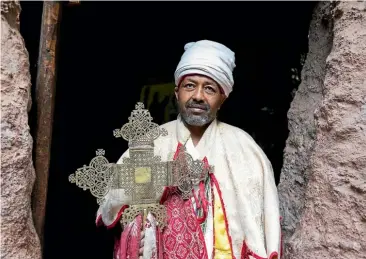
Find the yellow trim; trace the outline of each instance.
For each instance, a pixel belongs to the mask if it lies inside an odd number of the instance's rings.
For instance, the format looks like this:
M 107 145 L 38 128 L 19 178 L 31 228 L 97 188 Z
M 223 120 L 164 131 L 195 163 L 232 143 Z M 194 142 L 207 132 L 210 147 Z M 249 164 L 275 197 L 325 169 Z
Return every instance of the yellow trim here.
M 215 237 L 214 248 L 215 252 L 214 253 L 214 259 L 227 259 L 232 258 L 232 254 L 225 223 L 225 217 L 219 195 L 215 187 L 214 190 L 214 233 Z

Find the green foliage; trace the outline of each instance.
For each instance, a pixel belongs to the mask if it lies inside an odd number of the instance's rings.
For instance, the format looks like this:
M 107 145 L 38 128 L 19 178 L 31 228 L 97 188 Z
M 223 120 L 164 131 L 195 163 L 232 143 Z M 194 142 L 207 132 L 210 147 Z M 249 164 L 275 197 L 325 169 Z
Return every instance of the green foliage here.
M 142 88 L 140 97 L 140 101 L 145 103 L 147 109 L 151 110 L 152 107 L 157 108 L 162 111 L 164 111 L 163 121 L 159 123 L 164 123 L 169 121 L 175 117 L 177 113 L 176 111 L 175 100 L 174 90 L 175 84 L 173 83 L 161 83 L 163 84 L 146 85 Z

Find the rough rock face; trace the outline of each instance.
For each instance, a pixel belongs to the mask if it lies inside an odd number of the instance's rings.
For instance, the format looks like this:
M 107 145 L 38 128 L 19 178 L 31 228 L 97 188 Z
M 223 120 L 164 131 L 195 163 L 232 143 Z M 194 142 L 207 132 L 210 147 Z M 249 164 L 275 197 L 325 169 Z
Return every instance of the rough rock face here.
M 19 19 L 20 7 L 19 2 L 15 1 L 7 2 L 1 1 L 1 8 L 1 127 L 1 239 L 1 258 L 12 259 L 36 259 L 41 258 L 41 252 L 40 243 L 33 224 L 31 209 L 31 194 L 35 176 L 32 160 L 32 139 L 29 132 L 28 119 L 28 113 L 30 106 L 30 87 L 29 58 L 22 38 L 19 32 Z
M 315 110 L 320 107 L 322 100 L 323 83 L 325 77 L 326 59 L 329 54 L 332 47 L 332 30 L 328 22 L 323 22 L 323 17 L 329 14 L 330 7 L 330 3 L 326 2 L 323 4 L 318 5 L 314 12 L 313 18 L 310 25 L 309 45 L 309 49 L 305 63 L 302 72 L 302 83 L 300 84 L 288 113 L 289 135 L 286 145 L 284 157 L 284 164 L 282 170 L 280 182 L 278 186 L 280 199 L 281 213 L 283 217 L 282 226 L 284 236 L 286 240 L 294 233 L 297 224 L 301 215 L 305 199 L 304 195 L 307 187 L 310 171 L 310 162 L 309 158 L 313 151 L 316 135 L 316 128 L 314 114 Z
M 302 74 L 302 82 L 288 113 L 290 132 L 285 153 L 285 161 L 279 186 L 279 191 L 284 233 L 284 258 L 366 258 L 366 103 L 366 2 L 347 2 L 320 2 L 315 10 L 310 28 L 309 43 L 309 52 Z

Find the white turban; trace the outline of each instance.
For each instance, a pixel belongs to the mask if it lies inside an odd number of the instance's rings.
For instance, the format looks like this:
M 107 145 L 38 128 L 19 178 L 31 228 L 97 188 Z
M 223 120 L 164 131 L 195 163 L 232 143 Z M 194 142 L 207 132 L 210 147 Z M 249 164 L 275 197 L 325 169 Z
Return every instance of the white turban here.
M 229 96 L 234 84 L 233 74 L 233 70 L 235 67 L 235 53 L 225 46 L 219 43 L 207 40 L 202 40 L 200 41 L 187 43 L 184 47 L 185 51 L 181 58 L 174 75 L 175 79 L 175 84 L 178 86 L 183 76 L 190 74 L 198 74 L 210 77 L 218 83 L 223 90 L 226 96 Z

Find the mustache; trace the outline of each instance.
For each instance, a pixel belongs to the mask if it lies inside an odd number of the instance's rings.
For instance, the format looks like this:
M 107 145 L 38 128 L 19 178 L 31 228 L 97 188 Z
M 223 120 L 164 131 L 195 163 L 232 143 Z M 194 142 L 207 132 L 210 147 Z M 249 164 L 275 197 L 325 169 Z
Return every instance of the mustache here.
M 191 100 L 187 102 L 185 106 L 187 108 L 197 108 L 208 111 L 209 109 L 210 111 L 210 106 L 208 104 L 194 101 L 192 100 Z

